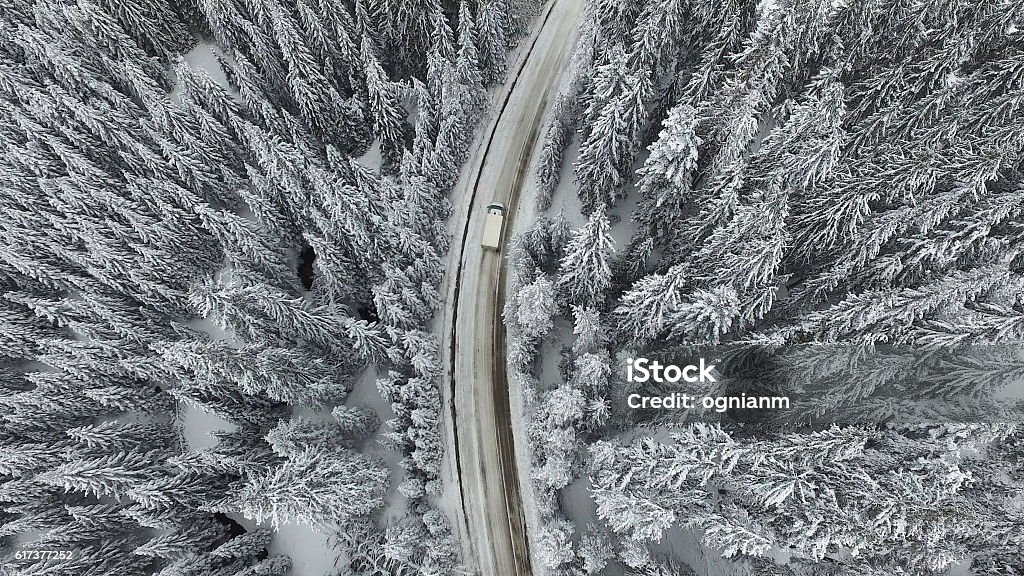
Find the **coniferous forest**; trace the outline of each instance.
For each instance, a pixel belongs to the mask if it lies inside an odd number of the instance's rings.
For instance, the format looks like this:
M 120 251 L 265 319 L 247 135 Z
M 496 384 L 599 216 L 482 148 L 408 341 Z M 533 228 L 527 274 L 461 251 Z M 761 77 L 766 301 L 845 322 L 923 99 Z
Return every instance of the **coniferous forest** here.
M 529 460 L 517 464 L 526 484 L 530 557 L 537 576 L 929 576 L 1024 575 L 1024 1 L 1012 0 L 588 0 L 571 61 L 553 94 L 522 203 L 533 205 L 507 246 L 507 359 Z M 0 574 L 14 576 L 266 576 L 294 574 L 305 558 L 291 556 L 279 534 L 293 526 L 328 542 L 336 558 L 328 576 L 437 576 L 475 573 L 452 519 L 443 511 L 445 370 L 435 314 L 447 305 L 441 283 L 455 241 L 450 197 L 496 89 L 507 84 L 515 46 L 539 23 L 540 0 L 0 0 Z M 627 395 L 648 390 L 625 379 L 625 359 L 644 356 L 669 361 L 709 357 L 745 391 L 793 394 L 794 410 L 757 419 L 629 408 Z
M 339 549 L 338 575 L 451 574 L 461 561 L 447 518 L 436 509 L 440 461 L 437 343 L 426 328 L 438 302 L 451 189 L 486 103 L 485 87 L 503 80 L 509 53 L 538 7 L 518 0 L 444 2 L 436 0 L 1 0 L 0 5 L 0 499 L 0 574 L 94 576 L 268 576 L 288 573 L 293 559 L 267 551 L 277 526 L 288 523 L 327 532 Z M 368 385 L 395 417 L 385 420 L 370 406 L 346 398 L 369 367 L 380 377 Z M 196 412 L 214 416 L 224 425 L 201 443 L 187 437 L 186 420 Z M 400 509 L 381 517 L 386 495 L 397 490 Z M 23 550 L 61 551 L 59 557 L 31 558 Z M 210 56 L 205 67 L 189 59 L 198 52 Z M 396 454 L 390 468 L 381 453 Z
M 513 240 L 508 301 L 509 363 L 522 387 L 531 457 L 528 469 L 538 517 L 531 535 L 538 561 L 554 574 L 664 576 L 725 573 L 763 576 L 1024 575 L 1024 434 L 1020 388 L 1024 372 L 1024 2 L 937 0 L 757 1 L 595 0 L 589 3 L 572 70 L 555 102 L 536 163 L 537 218 Z M 710 356 L 727 349 L 734 366 L 791 350 L 800 390 L 814 390 L 814 400 L 777 427 L 642 413 L 626 408 L 625 358 Z M 716 561 L 697 564 L 685 549 L 692 538 Z M 837 423 L 827 413 L 863 416 L 854 424 Z M 1016 385 L 1017 397 L 999 396 Z

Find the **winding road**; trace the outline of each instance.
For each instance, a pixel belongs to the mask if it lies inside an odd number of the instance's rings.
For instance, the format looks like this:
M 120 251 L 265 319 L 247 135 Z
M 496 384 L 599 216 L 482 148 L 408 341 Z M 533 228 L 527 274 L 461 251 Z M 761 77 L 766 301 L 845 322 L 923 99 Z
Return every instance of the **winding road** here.
M 453 196 L 456 206 L 452 260 L 446 297 L 450 307 L 444 313 L 442 326 L 451 329 L 442 335 L 452 385 L 455 457 L 455 468 L 471 550 L 480 576 L 527 576 L 532 573 L 511 422 L 508 384 L 505 372 L 505 329 L 502 321 L 505 281 L 504 250 L 487 250 L 480 246 L 486 204 L 499 201 L 508 207 L 504 229 L 505 238 L 513 226 L 519 196 L 549 102 L 557 90 L 581 24 L 585 0 L 552 0 L 540 17 L 540 27 L 527 41 L 526 53 L 521 55 L 501 96 L 497 115 L 485 131 Z

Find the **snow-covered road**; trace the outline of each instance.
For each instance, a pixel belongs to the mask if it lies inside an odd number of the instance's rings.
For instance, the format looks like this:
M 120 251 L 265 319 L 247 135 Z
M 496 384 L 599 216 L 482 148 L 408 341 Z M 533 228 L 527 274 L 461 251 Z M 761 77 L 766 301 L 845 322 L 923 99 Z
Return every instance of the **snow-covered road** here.
M 450 363 L 450 375 L 453 379 L 454 427 L 445 435 L 454 441 L 456 461 L 452 479 L 459 484 L 470 552 L 481 576 L 530 575 L 529 548 L 519 496 L 520 482 L 513 441 L 505 366 L 504 327 L 501 320 L 505 272 L 504 252 L 483 249 L 480 245 L 486 204 L 499 201 L 509 207 L 505 230 L 511 229 L 517 199 L 548 103 L 557 90 L 582 19 L 585 0 L 554 0 L 540 17 L 540 28 L 530 37 L 498 103 L 499 113 L 485 130 L 452 197 L 455 204 L 452 264 L 446 288 L 448 307 L 442 315 L 442 348 Z

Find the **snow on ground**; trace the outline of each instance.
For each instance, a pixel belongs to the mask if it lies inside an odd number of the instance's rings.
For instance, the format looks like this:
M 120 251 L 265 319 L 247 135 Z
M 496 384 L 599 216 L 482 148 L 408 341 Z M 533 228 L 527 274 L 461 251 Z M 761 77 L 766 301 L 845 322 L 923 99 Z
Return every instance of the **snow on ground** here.
M 193 70 L 202 70 L 214 81 L 232 94 L 237 94 L 236 90 L 230 86 L 226 75 L 220 65 L 217 56 L 225 57 L 215 44 L 208 42 L 201 42 L 182 56 L 186 64 Z M 175 102 L 180 101 L 181 91 L 180 86 L 176 84 L 168 97 Z
M 331 534 L 326 531 L 317 532 L 307 526 L 288 523 L 281 525 L 277 528 L 268 548 L 270 555 L 288 555 L 292 561 L 292 569 L 288 572 L 289 576 L 331 576 L 336 573 L 336 569 L 339 562 L 340 553 L 331 542 Z
M 187 64 L 194 69 L 202 69 L 216 82 L 220 85 L 226 87 L 230 87 L 226 76 L 217 59 L 218 54 L 223 58 L 223 54 L 214 43 L 206 42 L 201 42 L 183 56 Z
M 366 370 L 361 376 L 345 401 L 345 405 L 370 408 L 380 419 L 381 425 L 377 436 L 369 439 L 361 451 L 366 454 L 379 458 L 384 462 L 390 473 L 390 486 L 385 498 L 384 510 L 382 517 L 385 522 L 398 520 L 405 516 L 406 499 L 397 491 L 397 487 L 404 477 L 405 471 L 397 464 L 403 456 L 398 451 L 385 449 L 376 442 L 380 434 L 388 430 L 384 423 L 395 416 L 390 405 L 384 401 L 376 387 L 377 372 L 371 368 Z
M 617 253 L 622 252 L 630 241 L 635 229 L 635 224 L 632 219 L 632 215 L 635 211 L 639 203 L 640 197 L 639 193 L 632 193 L 622 200 L 608 212 L 609 217 L 612 221 L 610 229 L 610 233 L 614 241 L 614 245 Z
M 1016 380 L 1009 383 L 1004 387 L 993 394 L 993 399 L 997 400 L 1024 400 L 1024 380 Z
M 215 446 L 217 442 L 212 433 L 222 431 L 233 431 L 237 429 L 236 425 L 191 403 L 179 401 L 176 417 L 176 427 L 186 450 L 196 451 Z M 234 337 L 209 319 L 195 318 L 186 322 L 187 327 L 204 334 L 215 340 L 234 342 Z
M 688 565 L 700 576 L 746 576 L 750 570 L 744 564 L 724 558 L 716 551 L 708 548 L 700 541 L 700 534 L 694 531 L 674 528 L 667 531 L 660 542 L 650 546 L 653 553 L 665 554 Z
M 196 451 L 215 446 L 217 441 L 212 432 L 227 431 L 233 431 L 237 429 L 236 425 L 198 407 L 190 403 L 179 402 L 177 418 L 177 425 L 184 443 L 185 450 Z
M 973 562 L 973 557 L 968 557 L 957 564 L 953 565 L 948 571 L 946 576 L 973 576 L 974 572 L 970 569 Z
M 582 203 L 579 197 L 579 187 L 575 179 L 574 169 L 571 160 L 576 157 L 580 144 L 577 134 L 572 140 L 565 153 L 565 160 L 561 168 L 559 184 L 552 196 L 551 205 L 547 212 L 548 215 L 562 214 L 573 229 L 581 227 L 586 223 L 587 219 L 582 213 Z M 523 207 L 531 213 L 530 222 L 537 216 L 533 201 L 528 203 L 524 202 Z M 537 193 L 535 179 L 534 175 L 533 186 L 524 189 L 524 196 L 531 197 Z M 536 172 L 535 166 L 532 172 L 535 176 Z
M 369 146 L 364 154 L 355 160 L 359 163 L 378 172 L 382 165 L 382 158 L 381 145 L 379 139 L 375 139 Z
M 551 331 L 543 340 L 539 348 L 540 364 L 539 378 L 544 390 L 553 389 L 564 382 L 559 370 L 562 357 L 561 354 L 563 347 L 571 345 L 574 339 L 573 330 L 573 325 L 569 320 L 560 317 L 554 319 L 554 325 Z
M 184 323 L 191 329 L 206 335 L 214 340 L 221 341 L 227 341 L 230 345 L 234 345 L 238 342 L 234 335 L 220 326 L 211 319 L 205 318 L 193 318 Z
M 341 553 L 332 543 L 333 537 L 330 531 L 316 531 L 307 526 L 287 523 L 278 527 L 268 547 L 269 555 L 285 555 L 290 557 L 293 564 L 288 576 L 333 576 L 339 573 L 337 567 L 340 563 Z M 269 522 L 257 523 L 237 513 L 228 513 L 227 517 L 236 522 L 248 531 L 258 528 L 270 528 Z

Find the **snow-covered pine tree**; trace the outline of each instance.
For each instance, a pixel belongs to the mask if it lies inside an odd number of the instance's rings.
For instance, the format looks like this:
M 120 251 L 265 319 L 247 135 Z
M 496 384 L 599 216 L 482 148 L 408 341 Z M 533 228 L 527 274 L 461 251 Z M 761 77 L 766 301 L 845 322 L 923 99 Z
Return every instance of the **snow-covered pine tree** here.
M 203 548 L 211 542 L 216 542 L 223 539 L 226 534 L 226 527 L 212 519 L 208 518 L 200 521 L 194 520 L 152 537 L 142 545 L 134 549 L 133 553 L 139 556 L 167 559 L 174 559 L 187 556 L 194 550 Z
M 178 365 L 200 380 L 230 382 L 236 385 L 241 392 L 252 396 L 265 395 L 277 401 L 314 406 L 342 400 L 350 387 L 345 382 L 347 368 L 308 350 L 275 347 L 267 345 L 248 345 L 238 348 L 224 342 L 182 341 L 161 347 L 163 358 L 171 365 Z
M 389 78 L 377 59 L 376 50 L 370 38 L 364 37 L 361 46 L 361 52 L 366 84 L 368 105 L 374 125 L 374 131 L 381 140 L 384 146 L 392 148 L 398 147 L 402 138 L 403 125 L 406 115 L 399 101 L 399 89 Z
M 532 283 L 523 287 L 515 297 L 517 301 L 517 310 L 516 321 L 526 338 L 541 338 L 547 334 L 553 326 L 553 317 L 556 311 L 556 303 L 555 288 L 551 280 L 542 274 Z
M 453 31 L 444 12 L 439 9 L 433 13 L 430 42 L 430 46 L 427 52 L 426 80 L 432 94 L 443 94 L 446 83 L 453 71 L 453 64 L 456 60 L 457 50 Z
M 435 0 L 374 0 L 368 7 L 375 20 L 374 25 L 380 32 L 381 44 L 391 60 L 401 72 L 409 73 L 422 69 L 428 49 L 430 35 L 434 25 L 433 18 L 442 8 L 442 3 Z
M 285 522 L 292 522 L 314 526 L 322 526 L 334 523 L 343 523 L 352 518 L 367 514 L 381 506 L 388 483 L 388 471 L 382 464 L 360 454 L 338 447 L 332 450 L 306 448 L 294 453 L 280 466 L 252 476 L 238 494 L 239 508 L 246 517 L 258 521 L 268 520 L 275 526 Z
M 134 36 L 139 45 L 153 55 L 164 57 L 186 50 L 192 39 L 181 16 L 174 11 L 175 6 L 161 0 L 103 0 L 100 4 L 107 12 L 116 17 L 125 30 Z
M 467 114 L 482 105 L 483 93 L 483 79 L 478 48 L 478 36 L 475 21 L 468 2 L 463 0 L 459 4 L 458 23 L 458 51 L 456 60 L 455 75 L 456 81 L 463 86 L 469 92 L 464 97 L 464 108 Z
M 610 235 L 610 227 L 604 205 L 600 205 L 592 212 L 586 225 L 575 232 L 565 248 L 565 254 L 560 261 L 557 287 L 569 305 L 588 307 L 600 307 L 610 286 L 612 274 L 609 259 L 614 249 L 614 242 Z
M 537 170 L 538 186 L 538 196 L 537 205 L 540 210 L 548 210 L 552 197 L 560 181 L 565 152 L 570 143 L 577 128 L 578 117 L 582 111 L 578 98 L 579 86 L 575 85 L 570 90 L 559 94 L 552 106 L 551 119 L 544 136 Z
M 628 262 L 630 276 L 637 277 L 643 272 L 651 251 L 655 246 L 662 250 L 670 249 L 671 240 L 680 236 L 680 226 L 685 221 L 697 167 L 698 151 L 703 141 L 696 134 L 697 112 L 687 104 L 680 104 L 670 110 L 658 139 L 650 146 L 650 154 L 638 173 L 640 178 L 638 186 L 641 197 L 637 210 L 633 217 L 639 227 L 635 236 L 631 241 Z
M 674 433 L 669 444 L 643 438 L 619 450 L 607 467 L 596 471 L 594 494 L 600 515 L 617 532 L 657 539 L 658 533 L 650 527 L 666 528 L 677 521 L 702 529 L 706 542 L 728 555 L 769 556 L 773 543 L 784 542 L 804 556 L 819 560 L 840 548 L 858 550 L 857 557 L 926 572 L 942 571 L 976 549 L 998 546 L 998 533 L 979 534 L 974 525 L 1002 526 L 1016 521 L 998 506 L 969 506 L 969 500 L 1010 497 L 999 483 L 990 483 L 972 473 L 988 466 L 968 453 L 979 443 L 998 441 L 1016 433 L 1012 425 L 952 425 L 871 431 L 863 428 L 833 428 L 810 434 L 790 433 L 774 438 L 738 439 L 713 426 L 694 425 Z M 641 510 L 663 521 L 636 521 Z M 941 533 L 944 538 L 932 541 L 925 535 Z M 863 530 L 864 522 L 873 527 L 869 533 Z
M 477 21 L 478 31 L 480 62 L 484 84 L 493 84 L 501 81 L 504 77 L 507 70 L 507 53 L 511 47 L 510 42 L 513 31 L 511 27 L 511 21 L 514 16 L 511 12 L 512 0 L 488 0 L 480 4 Z
M 380 421 L 376 414 L 368 408 L 341 405 L 334 408 L 331 413 L 343 433 L 353 441 L 358 441 L 371 435 L 380 427 Z
M 537 545 L 538 562 L 551 569 L 556 569 L 575 560 L 576 555 L 573 549 L 572 536 L 574 529 L 572 523 L 564 519 L 550 520 L 540 527 Z
M 589 213 L 600 203 L 611 204 L 620 197 L 619 189 L 623 182 L 624 157 L 623 153 L 630 144 L 626 141 L 627 113 L 625 102 L 621 97 L 625 90 L 627 65 L 624 51 L 620 48 L 609 50 L 608 61 L 598 66 L 594 72 L 590 97 L 585 99 L 587 104 L 580 130 L 581 142 L 578 158 L 574 165 L 585 213 Z
M 598 525 L 588 524 L 580 539 L 577 554 L 581 561 L 584 574 L 599 574 L 608 565 L 608 561 L 614 559 L 615 555 L 607 530 Z

